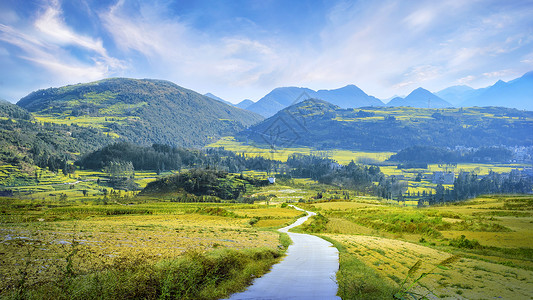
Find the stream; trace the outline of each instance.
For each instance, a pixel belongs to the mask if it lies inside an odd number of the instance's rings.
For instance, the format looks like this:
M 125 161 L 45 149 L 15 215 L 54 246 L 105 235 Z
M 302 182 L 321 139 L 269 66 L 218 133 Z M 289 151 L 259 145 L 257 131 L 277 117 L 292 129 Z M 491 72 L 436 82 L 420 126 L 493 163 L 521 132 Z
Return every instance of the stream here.
M 300 218 L 294 223 L 278 231 L 288 233 L 293 242 L 288 249 L 285 258 L 279 263 L 273 266 L 270 272 L 259 278 L 255 279 L 253 283 L 246 291 L 231 295 L 230 300 L 257 299 L 342 299 L 336 295 L 338 286 L 335 280 L 336 273 L 339 267 L 339 259 L 338 250 L 330 243 L 318 237 L 312 235 L 288 232 L 292 228 L 301 225 L 311 216 L 316 214 L 305 210 L 307 216 Z M 293 206 L 296 210 L 305 211 L 299 208 Z

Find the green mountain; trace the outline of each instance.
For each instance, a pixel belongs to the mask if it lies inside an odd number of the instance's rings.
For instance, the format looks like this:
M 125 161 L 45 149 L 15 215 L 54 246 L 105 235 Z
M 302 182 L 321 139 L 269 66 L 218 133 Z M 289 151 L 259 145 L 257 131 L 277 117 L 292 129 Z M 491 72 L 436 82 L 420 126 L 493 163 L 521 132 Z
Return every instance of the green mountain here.
M 238 134 L 237 139 L 266 145 L 277 149 L 294 146 L 306 146 L 318 149 L 382 150 L 389 151 L 397 151 L 413 145 L 425 145 L 439 147 L 453 147 L 457 146 L 478 147 L 497 145 L 526 146 L 533 144 L 533 112 L 499 107 L 489 107 L 432 109 L 407 107 L 371 107 L 352 109 L 344 109 L 322 100 L 310 99 L 284 109 L 273 116 Z
M 95 150 L 112 141 L 109 136 L 105 135 L 99 130 L 94 128 L 71 125 L 39 122 L 26 110 L 8 102 L 0 102 L 0 166 L 12 166 L 26 174 L 33 172 L 34 165 L 54 171 L 61 169 L 65 172 L 72 166 L 67 162 L 73 160 L 78 154 Z M 17 174 L 6 173 L 2 171 L 0 175 L 0 185 L 11 185 L 15 183 Z
M 99 128 L 111 136 L 120 137 L 135 143 L 146 145 L 156 143 L 187 147 L 204 145 L 221 136 L 234 134 L 263 119 L 257 114 L 227 105 L 167 81 L 146 79 L 113 78 L 94 82 L 36 91 L 21 99 L 17 104 L 33 113 L 39 121 L 69 124 Z

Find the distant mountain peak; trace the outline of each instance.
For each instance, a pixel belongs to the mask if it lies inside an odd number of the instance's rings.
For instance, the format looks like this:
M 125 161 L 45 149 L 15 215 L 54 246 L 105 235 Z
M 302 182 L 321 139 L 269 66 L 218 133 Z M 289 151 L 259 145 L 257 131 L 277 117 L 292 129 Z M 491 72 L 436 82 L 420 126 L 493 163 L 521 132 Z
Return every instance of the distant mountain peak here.
M 412 91 L 409 95 L 404 98 L 396 97 L 386 104 L 389 106 L 405 106 L 423 108 L 438 108 L 453 107 L 453 105 L 434 94 L 427 90 L 421 87 L 419 87 Z
M 232 103 L 221 98 L 211 93 L 207 93 L 203 95 L 205 96 L 215 100 L 222 102 L 231 106 L 234 106 L 233 103 Z
M 246 109 L 251 105 L 255 103 L 255 102 L 251 101 L 253 100 L 247 99 L 245 99 L 243 100 L 234 106 L 241 108 L 242 109 Z

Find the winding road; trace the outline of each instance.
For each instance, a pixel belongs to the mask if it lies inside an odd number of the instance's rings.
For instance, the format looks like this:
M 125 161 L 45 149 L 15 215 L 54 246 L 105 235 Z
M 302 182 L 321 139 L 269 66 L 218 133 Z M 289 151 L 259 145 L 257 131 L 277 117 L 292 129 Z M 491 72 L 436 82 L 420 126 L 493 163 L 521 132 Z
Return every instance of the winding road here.
M 342 299 L 336 295 L 338 286 L 335 280 L 335 275 L 339 267 L 338 257 L 338 251 L 332 244 L 318 237 L 312 235 L 288 232 L 289 229 L 301 225 L 311 216 L 316 214 L 312 212 L 306 211 L 308 215 L 301 218 L 289 226 L 279 229 L 279 231 L 288 233 L 293 242 L 288 248 L 286 257 L 279 263 L 273 266 L 270 272 L 259 278 L 255 279 L 253 283 L 246 291 L 232 295 L 229 299 L 232 300 L 255 299 L 259 300 L 290 299 Z M 294 207 L 302 212 L 304 210 Z

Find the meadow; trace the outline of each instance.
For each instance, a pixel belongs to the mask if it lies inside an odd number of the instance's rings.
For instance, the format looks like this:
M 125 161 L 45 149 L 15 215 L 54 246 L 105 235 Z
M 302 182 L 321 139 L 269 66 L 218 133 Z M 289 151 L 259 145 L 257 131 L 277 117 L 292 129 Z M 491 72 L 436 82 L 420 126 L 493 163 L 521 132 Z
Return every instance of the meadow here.
M 126 295 L 145 298 L 174 297 L 185 299 L 217 299 L 244 288 L 254 278 L 268 271 L 271 265 L 279 260 L 290 241 L 273 230 L 295 220 L 302 213 L 287 207 L 287 203 L 294 203 L 305 209 L 320 213 L 297 230 L 319 235 L 331 241 L 340 250 L 339 295 L 344 299 L 364 298 L 390 299 L 405 279 L 409 284 L 415 279 L 408 276 L 414 265 L 419 265 L 416 276 L 435 267 L 438 262 L 457 254 L 462 258 L 450 266 L 449 270 L 439 270 L 413 286 L 410 291 L 433 298 L 449 298 L 483 299 L 494 296 L 505 298 L 526 298 L 533 294 L 533 248 L 533 209 L 531 196 L 509 195 L 484 196 L 450 205 L 416 208 L 417 201 L 396 202 L 300 178 L 289 179 L 277 178 L 276 184 L 247 190 L 246 196 L 261 199 L 253 204 L 223 203 L 175 203 L 168 199 L 138 196 L 136 191 L 115 190 L 106 186 L 107 174 L 99 171 L 79 170 L 67 176 L 36 168 L 37 178 L 14 175 L 8 164 L 2 167 L 17 198 L 0 197 L 0 251 L 3 255 L 0 285 L 2 295 L 8 298 L 42 298 L 51 293 L 61 298 L 85 298 L 100 295 L 110 298 Z M 428 177 L 416 183 L 413 179 L 416 173 L 398 169 L 394 166 L 381 166 L 382 170 L 400 170 L 408 182 L 409 189 L 435 189 Z M 133 179 L 141 188 L 154 179 L 173 173 L 136 172 Z M 470 167 L 480 173 L 497 166 L 477 165 Z M 245 171 L 248 176 L 266 177 L 265 172 Z M 231 260 L 237 269 L 227 270 L 221 267 Z M 435 165 L 430 170 L 446 167 Z
M 66 199 L 60 200 L 53 197 L 37 197 L 25 199 L 0 198 L 0 252 L 3 258 L 0 273 L 0 295 L 7 297 L 19 297 L 38 298 L 45 297 L 42 288 L 60 297 L 71 298 L 68 293 L 75 293 L 79 299 L 95 296 L 99 285 L 111 297 L 116 286 L 108 276 L 117 276 L 128 282 L 130 291 L 121 290 L 125 293 L 134 293 L 135 297 L 153 298 L 165 293 L 170 277 L 177 282 L 189 279 L 180 277 L 179 267 L 192 264 L 196 266 L 190 272 L 205 272 L 210 280 L 202 290 L 188 291 L 193 287 L 168 292 L 177 297 L 187 299 L 216 299 L 243 288 L 255 277 L 267 271 L 271 265 L 277 261 L 288 244 L 287 239 L 271 229 L 290 223 L 302 213 L 293 209 L 274 206 L 226 203 L 182 203 L 162 202 L 157 199 L 129 197 L 124 193 L 105 204 L 101 201 L 88 199 L 75 189 Z M 154 284 L 160 288 L 145 294 L 130 285 L 139 272 L 147 272 L 154 278 L 138 284 Z M 235 260 L 236 270 L 219 270 L 199 269 L 198 264 L 204 261 L 206 269 L 210 263 L 217 265 Z M 203 282 L 191 282 L 188 284 L 202 286 Z M 101 282 L 85 282 L 90 277 Z
M 438 269 L 413 286 L 411 292 L 426 296 L 431 299 L 455 299 L 459 298 L 482 299 L 497 297 L 507 299 L 529 299 L 533 293 L 533 249 L 533 217 L 532 196 L 503 195 L 481 197 L 452 205 L 422 208 L 404 207 L 374 199 L 354 199 L 350 201 L 324 201 L 300 205 L 304 208 L 318 211 L 321 217 L 309 221 L 301 228 L 319 234 L 336 243 L 341 253 L 341 270 L 337 275 L 341 293 L 346 292 L 346 298 L 366 290 L 371 293 L 372 288 L 398 291 L 400 285 L 407 277 L 409 285 L 420 275 L 434 268 L 439 262 L 455 254 L 462 258 L 446 270 Z M 366 288 L 352 279 L 362 277 L 361 273 L 352 274 L 342 266 L 354 260 L 365 265 L 364 272 L 372 274 L 381 281 L 368 281 Z M 419 260 L 417 274 L 408 278 L 410 271 Z
M 307 147 L 291 147 L 280 149 L 270 149 L 264 145 L 260 145 L 253 142 L 247 144 L 242 142 L 236 141 L 234 137 L 224 137 L 215 142 L 205 147 L 212 147 L 210 148 L 222 147 L 227 150 L 237 153 L 244 153 L 249 157 L 260 156 L 269 159 L 278 160 L 285 162 L 290 155 L 296 153 L 309 155 L 310 154 L 323 155 L 331 158 L 342 164 L 347 164 L 351 161 L 363 163 L 378 163 L 383 162 L 395 153 L 393 152 L 367 152 L 344 150 L 317 150 Z

